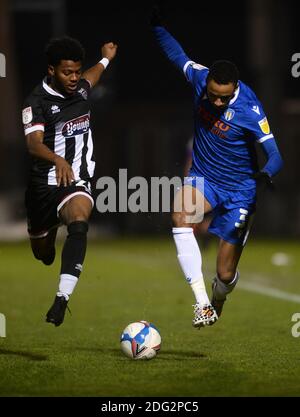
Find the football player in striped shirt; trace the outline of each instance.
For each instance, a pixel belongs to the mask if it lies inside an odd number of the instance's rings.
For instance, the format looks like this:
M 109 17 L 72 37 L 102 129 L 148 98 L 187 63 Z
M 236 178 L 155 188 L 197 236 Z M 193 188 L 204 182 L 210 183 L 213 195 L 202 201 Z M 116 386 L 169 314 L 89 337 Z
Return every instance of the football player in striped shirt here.
M 60 276 L 58 290 L 53 304 L 46 315 L 46 321 L 58 326 L 63 322 L 68 301 L 79 279 L 86 252 L 87 242 L 88 222 L 94 203 L 91 193 L 90 181 L 94 175 L 95 162 L 93 156 L 93 141 L 90 126 L 90 105 L 89 98 L 91 89 L 96 85 L 108 64 L 116 55 L 117 45 L 112 42 L 104 44 L 101 49 L 102 59 L 92 67 L 83 72 L 84 49 L 78 40 L 68 37 L 52 39 L 46 49 L 48 64 L 48 74 L 25 100 L 22 115 L 27 147 L 31 157 L 31 172 L 25 198 L 28 223 L 28 231 L 34 256 L 46 265 L 52 264 L 55 258 L 55 244 L 57 229 L 62 224 L 67 227 L 68 234 L 62 251 Z

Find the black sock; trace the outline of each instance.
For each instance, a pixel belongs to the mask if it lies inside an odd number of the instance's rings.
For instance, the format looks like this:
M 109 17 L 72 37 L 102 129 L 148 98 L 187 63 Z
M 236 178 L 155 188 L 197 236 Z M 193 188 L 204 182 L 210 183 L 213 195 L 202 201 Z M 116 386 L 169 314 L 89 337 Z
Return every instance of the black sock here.
M 83 263 L 85 256 L 87 244 L 87 239 L 88 223 L 81 221 L 76 221 L 71 223 L 70 223 L 67 229 L 68 231 L 68 235 L 63 248 L 62 255 L 61 274 L 69 274 L 78 278 L 81 272 Z

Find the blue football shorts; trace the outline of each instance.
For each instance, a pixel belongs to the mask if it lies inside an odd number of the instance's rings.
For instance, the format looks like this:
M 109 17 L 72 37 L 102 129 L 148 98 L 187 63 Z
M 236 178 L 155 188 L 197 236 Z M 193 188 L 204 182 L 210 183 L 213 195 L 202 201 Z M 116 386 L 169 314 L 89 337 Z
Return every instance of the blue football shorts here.
M 255 211 L 256 207 L 256 189 L 246 190 L 226 190 L 221 187 L 211 183 L 204 178 L 204 182 L 200 181 L 196 181 L 197 176 L 190 173 L 190 176 L 185 178 L 184 185 L 190 185 L 197 188 L 202 193 L 213 209 L 212 213 L 213 217 L 208 230 L 211 233 L 232 244 L 244 246 L 247 240 Z

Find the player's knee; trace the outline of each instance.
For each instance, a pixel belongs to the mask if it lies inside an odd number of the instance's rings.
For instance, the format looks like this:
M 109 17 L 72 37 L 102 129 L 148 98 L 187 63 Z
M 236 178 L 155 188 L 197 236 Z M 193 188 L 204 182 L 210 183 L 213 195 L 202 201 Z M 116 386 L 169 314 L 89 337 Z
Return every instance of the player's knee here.
M 190 223 L 189 225 L 186 221 L 186 216 L 184 212 L 173 212 L 172 215 L 172 221 L 173 227 L 190 227 Z
M 236 273 L 236 269 L 232 268 L 224 267 L 218 267 L 217 270 L 217 274 L 220 280 L 224 282 L 224 283 L 231 282 L 234 278 Z
M 83 222 L 88 223 L 89 215 L 91 213 L 88 213 L 83 210 L 79 210 L 76 212 L 71 214 L 67 217 L 65 219 L 65 223 L 69 225 L 70 224 L 76 222 Z
M 180 222 L 181 218 L 180 213 L 172 213 L 172 225 L 175 227 L 180 227 L 181 225 L 181 220 Z
M 68 225 L 67 229 L 68 231 L 68 236 L 84 237 L 87 235 L 88 229 L 88 223 L 85 221 L 80 220 L 78 221 L 74 221 Z

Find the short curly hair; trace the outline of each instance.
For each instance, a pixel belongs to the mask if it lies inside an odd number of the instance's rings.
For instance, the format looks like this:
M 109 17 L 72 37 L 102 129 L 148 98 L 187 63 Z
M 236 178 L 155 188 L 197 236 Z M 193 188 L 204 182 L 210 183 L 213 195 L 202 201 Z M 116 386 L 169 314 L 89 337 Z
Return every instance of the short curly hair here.
M 85 55 L 85 51 L 83 47 L 80 42 L 76 39 L 72 38 L 68 36 L 64 36 L 59 38 L 54 38 L 50 40 L 45 49 L 47 60 L 48 65 L 52 65 L 55 66 L 59 65 L 61 60 L 71 60 L 75 62 L 79 61 L 83 62 Z
M 232 83 L 235 85 L 237 85 L 239 77 L 239 72 L 236 66 L 233 62 L 225 60 L 218 60 L 213 63 L 209 69 L 209 72 L 207 76 L 207 82 L 211 80 L 213 80 L 218 84 L 227 84 Z

